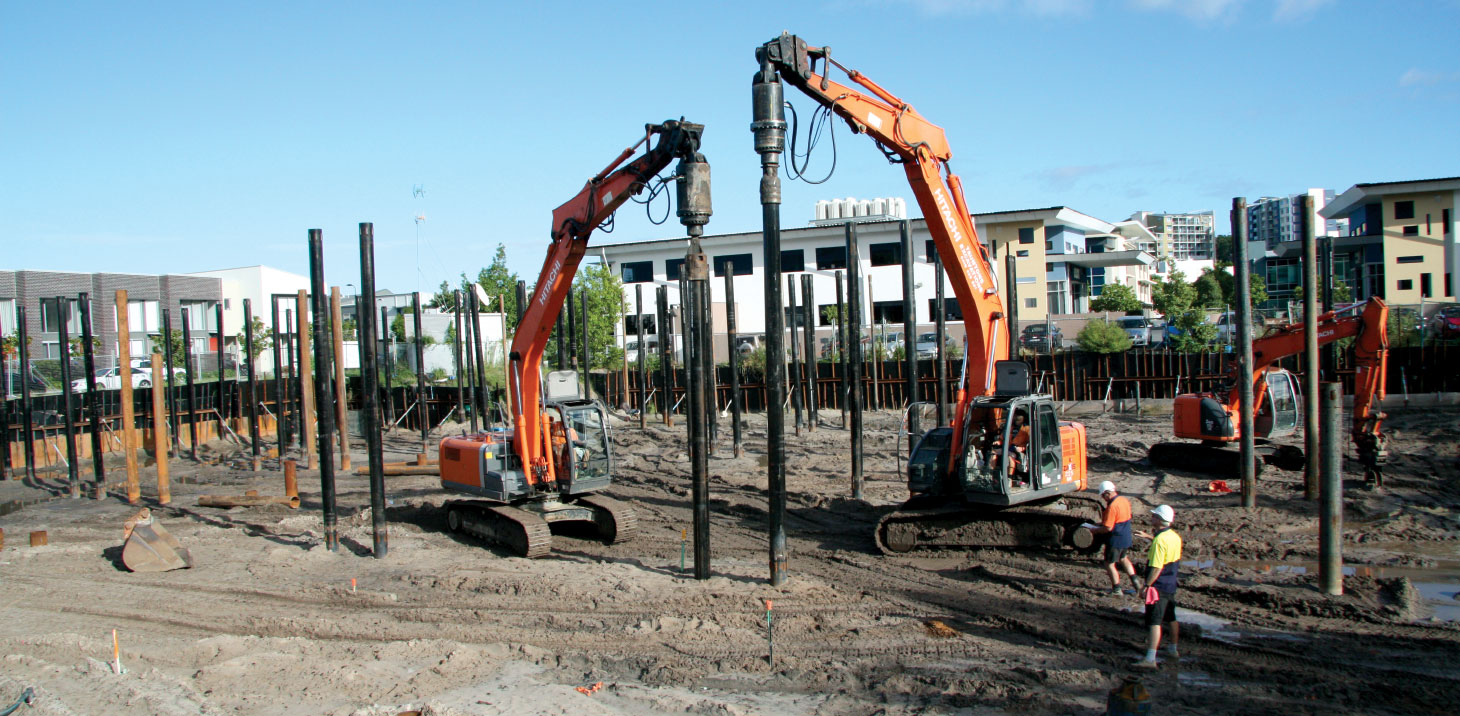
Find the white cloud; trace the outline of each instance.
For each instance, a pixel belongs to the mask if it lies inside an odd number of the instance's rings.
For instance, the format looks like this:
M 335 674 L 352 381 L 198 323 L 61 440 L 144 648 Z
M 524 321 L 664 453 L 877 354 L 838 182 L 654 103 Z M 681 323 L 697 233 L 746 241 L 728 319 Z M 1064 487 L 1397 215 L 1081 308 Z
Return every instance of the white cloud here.
M 1460 80 L 1460 72 L 1450 73 L 1423 70 L 1416 68 L 1410 68 L 1399 77 L 1398 84 L 1402 87 L 1427 86 Z
M 1130 4 L 1136 8 L 1148 10 L 1168 10 L 1178 12 L 1194 20 L 1209 21 L 1229 16 L 1246 0 L 1130 0 Z
M 1102 173 L 1115 167 L 1110 164 L 1101 164 L 1097 165 L 1069 165 L 1055 167 L 1037 172 L 1034 176 L 1050 187 L 1056 189 L 1067 189 L 1085 178 Z
M 1273 18 L 1277 21 L 1296 21 L 1305 20 L 1311 17 L 1324 6 L 1331 4 L 1334 0 L 1277 0 Z

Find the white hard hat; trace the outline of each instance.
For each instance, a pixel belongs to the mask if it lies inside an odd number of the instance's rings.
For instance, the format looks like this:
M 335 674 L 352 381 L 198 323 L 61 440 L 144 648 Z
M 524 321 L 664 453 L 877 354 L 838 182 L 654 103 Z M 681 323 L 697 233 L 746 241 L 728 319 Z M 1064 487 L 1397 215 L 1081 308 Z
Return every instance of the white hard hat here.
M 1115 492 L 1116 488 L 1113 482 L 1107 480 L 1099 484 L 1098 492 L 1102 494 L 1106 492 Z
M 1151 513 L 1157 516 L 1165 522 L 1170 523 L 1174 523 L 1174 510 L 1168 505 L 1163 504 L 1153 509 Z

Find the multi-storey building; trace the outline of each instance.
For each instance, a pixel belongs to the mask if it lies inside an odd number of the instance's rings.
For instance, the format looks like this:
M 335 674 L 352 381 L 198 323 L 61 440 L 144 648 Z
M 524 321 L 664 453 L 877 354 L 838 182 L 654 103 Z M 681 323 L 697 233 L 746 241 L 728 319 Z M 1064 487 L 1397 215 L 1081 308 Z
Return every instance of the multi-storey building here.
M 1064 206 L 973 215 L 979 236 L 990 251 L 999 288 L 1006 300 L 1011 296 L 1006 267 L 1011 260 L 1014 266 L 1015 318 L 1020 321 L 1043 320 L 1050 315 L 1086 312 L 1089 300 L 1108 280 L 1132 284 L 1138 295 L 1149 296 L 1149 269 L 1155 257 L 1128 242 L 1155 240 L 1151 233 L 1106 222 Z M 904 223 L 910 233 L 914 256 L 914 319 L 920 331 L 932 325 L 936 315 L 934 245 L 924 219 L 899 220 L 885 213 L 830 217 L 824 204 L 810 226 L 781 230 L 783 295 L 790 293 L 784 282 L 794 277 L 798 305 L 805 305 L 799 275 L 810 275 L 819 340 L 829 342 L 834 322 L 838 274 L 847 270 L 846 226 L 854 223 L 857 236 L 857 257 L 863 279 L 862 314 L 869 323 L 888 325 L 889 332 L 900 333 L 903 325 L 902 234 Z M 680 277 L 688 240 L 677 238 L 593 246 L 588 256 L 607 262 L 624 283 L 629 335 L 641 321 L 647 333 L 654 333 L 656 288 L 664 286 L 670 308 L 678 307 Z M 725 275 L 734 281 L 738 333 L 748 336 L 764 334 L 764 280 L 760 230 L 750 232 L 704 236 L 701 242 L 712 263 L 712 318 L 717 335 L 725 331 Z M 961 317 L 951 286 L 945 281 L 945 315 L 951 324 L 950 335 L 962 337 Z M 715 351 L 723 359 L 727 346 L 721 340 Z M 1146 269 L 1146 286 L 1141 288 L 1139 270 Z M 636 309 L 640 292 L 644 298 L 642 314 Z
M 1156 238 L 1158 273 L 1167 274 L 1179 270 L 1191 277 L 1212 266 L 1215 255 L 1215 212 L 1161 214 L 1142 211 L 1133 214 L 1129 219 L 1143 224 Z
M 128 291 L 129 353 L 139 358 L 161 345 L 163 313 L 169 314 L 174 330 L 182 330 L 182 308 L 189 308 L 189 327 L 194 333 L 193 352 L 216 351 L 218 343 L 214 307 L 223 299 L 220 279 L 178 275 L 157 276 L 107 273 L 82 273 L 24 270 L 0 272 L 0 332 L 7 336 L 17 331 L 18 307 L 25 306 L 30 357 L 35 359 L 60 358 L 64 353 L 59 341 L 59 330 L 63 319 L 70 338 L 81 337 L 79 293 L 87 293 L 93 335 L 99 342 L 102 365 L 112 365 L 119 354 L 115 297 L 117 289 Z
M 1347 234 L 1331 238 L 1332 266 L 1328 272 L 1351 288 L 1355 300 L 1377 295 L 1394 305 L 1454 300 L 1454 276 L 1460 273 L 1460 177 L 1356 184 L 1334 199 L 1320 212 L 1325 219 L 1348 220 Z M 1286 242 L 1276 249 L 1278 257 L 1296 262 L 1301 253 L 1300 242 Z
M 1335 219 L 1326 219 L 1319 213 L 1336 195 L 1331 189 L 1311 188 L 1305 192 L 1281 197 L 1264 197 L 1248 204 L 1247 211 L 1249 244 L 1262 244 L 1264 252 L 1283 242 L 1300 241 L 1310 221 L 1315 228 L 1315 236 L 1322 237 L 1338 235 L 1342 221 Z M 1311 196 L 1313 201 L 1312 213 L 1304 218 L 1302 207 L 1304 196 Z

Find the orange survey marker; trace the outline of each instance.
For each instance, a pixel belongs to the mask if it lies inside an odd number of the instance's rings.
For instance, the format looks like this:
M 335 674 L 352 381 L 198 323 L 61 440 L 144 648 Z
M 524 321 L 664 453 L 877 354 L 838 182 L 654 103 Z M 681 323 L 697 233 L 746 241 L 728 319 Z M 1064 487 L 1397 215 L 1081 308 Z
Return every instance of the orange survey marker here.
M 577 691 L 586 695 L 590 695 L 600 690 L 603 686 L 603 682 L 597 682 L 590 687 L 575 687 Z

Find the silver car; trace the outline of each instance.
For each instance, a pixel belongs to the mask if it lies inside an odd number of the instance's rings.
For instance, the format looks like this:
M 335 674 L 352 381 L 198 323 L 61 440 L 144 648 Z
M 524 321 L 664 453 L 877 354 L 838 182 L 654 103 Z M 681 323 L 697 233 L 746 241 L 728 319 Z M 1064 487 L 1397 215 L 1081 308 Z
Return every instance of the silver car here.
M 1133 345 L 1143 346 L 1151 344 L 1151 323 L 1145 316 L 1125 316 L 1117 319 L 1117 323 L 1129 336 Z

